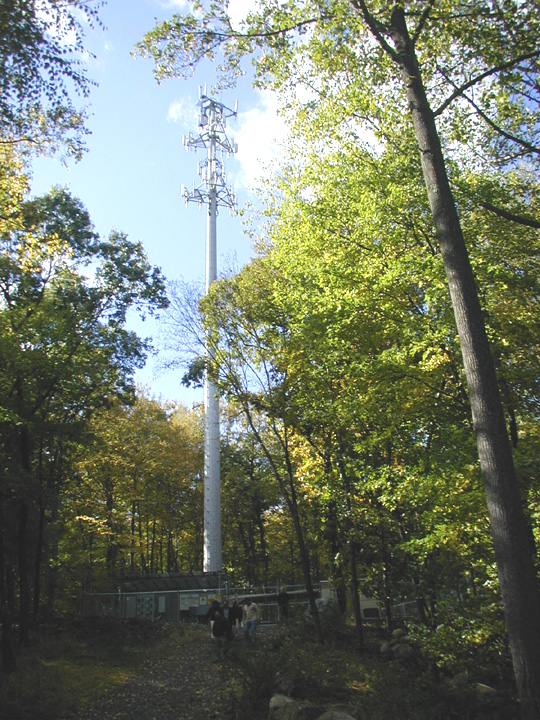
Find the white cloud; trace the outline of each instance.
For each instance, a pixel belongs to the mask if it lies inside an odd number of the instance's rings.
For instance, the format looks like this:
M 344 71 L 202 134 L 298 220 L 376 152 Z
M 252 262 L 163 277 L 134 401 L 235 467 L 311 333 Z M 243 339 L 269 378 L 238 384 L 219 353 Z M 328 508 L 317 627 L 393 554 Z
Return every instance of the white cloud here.
M 228 7 L 228 14 L 233 28 L 238 29 L 248 13 L 256 8 L 256 4 L 254 0 L 229 0 Z
M 238 152 L 236 156 L 241 168 L 240 173 L 234 179 L 234 184 L 251 190 L 258 186 L 261 181 L 284 156 L 284 146 L 288 133 L 284 120 L 279 113 L 276 96 L 271 91 L 257 91 L 260 102 L 254 107 L 244 112 L 239 112 L 235 127 L 229 129 L 229 134 L 238 145 Z M 230 170 L 229 174 L 232 178 L 233 174 Z
M 166 9 L 177 10 L 189 8 L 189 4 L 188 0 L 157 0 L 156 4 L 161 8 Z
M 197 123 L 197 111 L 196 104 L 189 98 L 181 98 L 171 103 L 168 109 L 167 117 L 167 121 L 178 123 L 186 130 L 196 129 Z

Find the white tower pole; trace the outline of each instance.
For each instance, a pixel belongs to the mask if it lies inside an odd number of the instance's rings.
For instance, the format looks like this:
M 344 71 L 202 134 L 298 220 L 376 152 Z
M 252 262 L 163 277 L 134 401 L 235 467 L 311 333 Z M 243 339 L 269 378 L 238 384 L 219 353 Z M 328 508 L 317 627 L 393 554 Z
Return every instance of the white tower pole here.
M 207 368 L 204 380 L 205 438 L 204 469 L 204 525 L 203 548 L 203 571 L 209 572 L 222 570 L 221 506 L 220 461 L 219 403 L 216 386 L 209 377 Z M 216 190 L 216 125 L 215 108 L 211 106 L 209 113 L 208 178 L 208 205 L 206 251 L 206 293 L 217 277 L 217 213 Z M 206 347 L 206 355 L 209 365 L 215 358 L 215 350 L 208 341 Z
M 227 139 L 225 132 L 226 117 L 236 116 L 236 108 L 233 112 L 204 93 L 200 97 L 199 135 L 195 138 L 191 136 L 183 141 L 187 147 L 202 148 L 207 149 L 207 160 L 200 166 L 204 184 L 192 192 L 182 191 L 186 202 L 192 201 L 208 205 L 206 245 L 206 293 L 217 277 L 217 206 L 235 207 L 235 199 L 232 192 L 226 185 L 222 164 L 216 157 L 217 149 L 231 154 L 237 151 L 236 146 Z M 204 507 L 203 572 L 219 572 L 222 568 L 220 456 L 219 403 L 216 386 L 209 376 L 208 367 L 212 365 L 216 355 L 214 347 L 207 336 L 206 349 L 207 367 L 204 380 L 205 433 L 204 458 Z

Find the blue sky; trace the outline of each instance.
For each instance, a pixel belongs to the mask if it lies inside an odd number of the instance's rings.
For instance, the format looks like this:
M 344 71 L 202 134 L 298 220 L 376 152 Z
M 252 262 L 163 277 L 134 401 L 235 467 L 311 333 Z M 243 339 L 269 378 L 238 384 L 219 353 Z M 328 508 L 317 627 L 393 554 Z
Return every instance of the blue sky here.
M 203 280 L 205 269 L 206 213 L 194 205 L 184 206 L 180 194 L 181 187 L 200 183 L 197 172 L 202 153 L 186 152 L 182 143 L 183 135 L 197 132 L 197 102 L 200 86 L 206 84 L 209 91 L 216 81 L 216 73 L 208 61 L 188 80 L 170 80 L 158 85 L 152 76 L 152 62 L 130 56 L 134 46 L 154 24 L 154 19 L 163 20 L 182 8 L 177 0 L 110 0 L 99 13 L 106 29 L 89 29 L 86 34 L 86 46 L 96 57 L 88 60 L 88 74 L 98 85 L 91 91 L 88 151 L 82 161 L 67 168 L 57 160 L 39 159 L 34 164 L 32 194 L 43 194 L 56 184 L 66 186 L 85 204 L 99 234 L 105 237 L 113 229 L 125 232 L 133 241 L 141 240 L 151 263 L 159 265 L 168 279 Z M 243 78 L 237 88 L 217 98 L 231 108 L 238 99 L 238 118 L 228 121 L 228 135 L 239 144 L 238 156 L 224 159 L 229 184 L 234 186 L 240 208 L 254 201 L 253 192 L 257 177 L 277 151 L 272 139 L 279 124 L 271 97 L 252 90 L 249 78 Z M 234 257 L 240 266 L 251 257 L 251 247 L 239 217 L 231 217 L 224 208 L 218 216 L 218 271 Z M 158 373 L 155 357 L 150 359 L 137 381 L 150 386 L 154 395 L 191 404 L 202 401 L 202 392 L 185 390 L 180 383 L 180 373 Z M 153 322 L 133 322 L 132 326 L 142 337 L 155 336 L 158 332 Z M 236 0 L 235 9 L 241 12 L 243 0 Z

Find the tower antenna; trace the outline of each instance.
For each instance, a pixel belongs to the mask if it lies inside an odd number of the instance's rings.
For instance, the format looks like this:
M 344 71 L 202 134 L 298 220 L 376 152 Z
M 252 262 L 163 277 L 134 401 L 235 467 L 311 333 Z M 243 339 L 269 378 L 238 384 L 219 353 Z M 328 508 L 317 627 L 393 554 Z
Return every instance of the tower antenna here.
M 195 202 L 200 208 L 203 204 L 208 205 L 206 243 L 206 277 L 205 290 L 208 294 L 211 285 L 217 278 L 217 207 L 227 207 L 232 210 L 236 204 L 234 192 L 227 186 L 223 163 L 217 156 L 218 151 L 230 155 L 237 152 L 237 145 L 229 140 L 226 133 L 226 118 L 237 116 L 237 109 L 232 110 L 207 95 L 206 86 L 199 88 L 199 99 L 198 136 L 183 137 L 186 149 L 206 149 L 207 157 L 199 162 L 199 174 L 203 182 L 190 192 L 183 187 L 182 194 L 186 203 Z M 205 429 L 204 466 L 204 515 L 203 572 L 219 572 L 222 568 L 220 452 L 219 403 L 216 386 L 209 377 L 208 368 L 215 359 L 215 351 L 207 337 L 206 350 L 207 367 L 204 378 L 204 407 Z

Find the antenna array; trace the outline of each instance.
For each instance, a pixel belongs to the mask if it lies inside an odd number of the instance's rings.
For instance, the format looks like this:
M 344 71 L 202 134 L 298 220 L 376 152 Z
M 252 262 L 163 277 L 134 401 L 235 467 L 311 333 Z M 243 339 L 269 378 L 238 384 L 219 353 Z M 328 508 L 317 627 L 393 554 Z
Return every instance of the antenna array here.
M 206 293 L 217 277 L 217 208 L 222 205 L 232 210 L 237 202 L 234 193 L 227 185 L 223 162 L 216 157 L 216 153 L 231 155 L 237 152 L 237 146 L 226 136 L 226 118 L 237 116 L 237 108 L 232 110 L 207 95 L 205 89 L 199 88 L 198 136 L 189 135 L 184 141 L 186 148 L 207 150 L 207 157 L 199 162 L 199 173 L 202 183 L 190 192 L 182 187 L 182 194 L 186 203 L 195 202 L 200 207 L 204 204 L 208 206 L 206 248 Z M 205 437 L 204 464 L 204 513 L 203 572 L 214 572 L 222 570 L 220 455 L 219 402 L 216 387 L 206 371 L 204 381 Z M 206 357 L 210 365 L 215 359 L 215 348 L 207 340 L 206 347 Z

